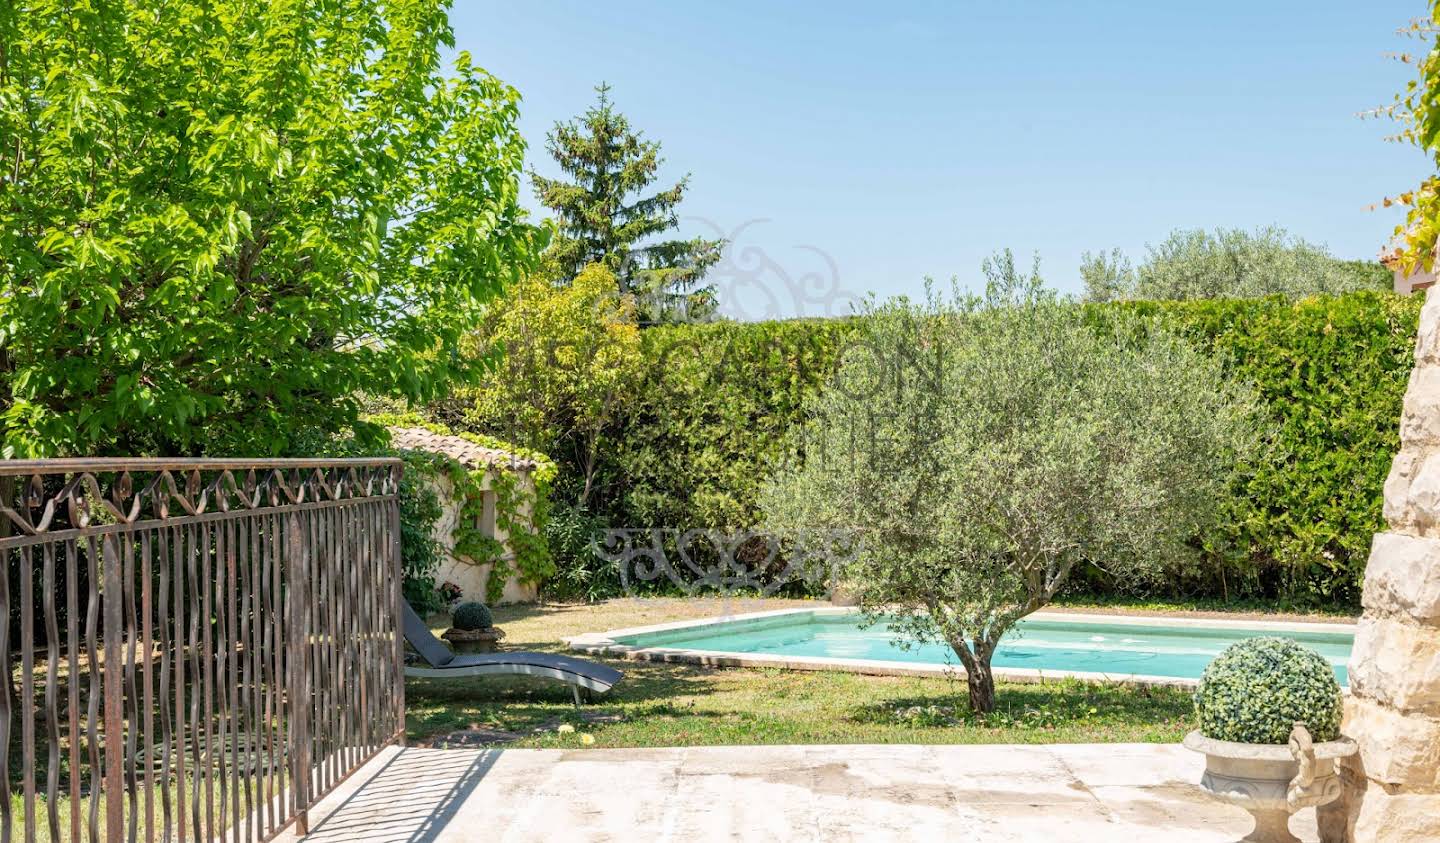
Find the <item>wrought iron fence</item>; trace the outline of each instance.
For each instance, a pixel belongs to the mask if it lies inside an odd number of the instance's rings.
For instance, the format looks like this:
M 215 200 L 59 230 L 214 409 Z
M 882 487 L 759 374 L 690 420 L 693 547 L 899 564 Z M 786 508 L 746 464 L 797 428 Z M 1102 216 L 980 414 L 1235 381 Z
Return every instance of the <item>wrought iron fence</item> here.
M 384 746 L 403 739 L 404 701 L 398 602 L 400 595 L 398 485 L 402 464 L 394 459 L 292 460 L 114 460 L 0 461 L 0 546 L 7 572 L 0 580 L 0 648 L 5 681 L 0 691 L 0 816 L 0 843 L 16 840 L 117 841 L 265 840 L 294 822 L 305 832 L 308 808 Z

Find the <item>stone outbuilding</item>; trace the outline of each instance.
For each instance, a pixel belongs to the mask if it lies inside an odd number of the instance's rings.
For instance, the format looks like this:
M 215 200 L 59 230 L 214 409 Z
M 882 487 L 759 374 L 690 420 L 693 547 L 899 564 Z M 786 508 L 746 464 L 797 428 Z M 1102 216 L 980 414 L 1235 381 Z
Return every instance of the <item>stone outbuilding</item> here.
M 483 472 L 478 479 L 482 492 L 482 506 L 477 527 L 482 534 L 497 540 L 504 549 L 502 558 L 514 559 L 514 551 L 504 526 L 498 522 L 496 480 L 501 473 L 513 474 L 521 500 L 515 513 L 523 519 L 533 517 L 536 485 L 534 481 L 536 462 L 498 449 L 486 447 L 459 436 L 436 433 L 422 428 L 390 427 L 391 443 L 397 449 L 431 452 L 451 458 L 472 472 Z M 452 582 L 460 586 L 464 599 L 486 602 L 487 585 L 494 566 L 492 561 L 471 559 L 455 552 L 455 533 L 461 517 L 463 503 L 449 477 L 439 473 L 431 481 L 441 504 L 442 514 L 434 526 L 433 535 L 444 557 L 436 574 L 436 584 Z M 538 584 L 524 582 L 512 576 L 505 582 L 499 603 L 533 602 L 538 598 Z

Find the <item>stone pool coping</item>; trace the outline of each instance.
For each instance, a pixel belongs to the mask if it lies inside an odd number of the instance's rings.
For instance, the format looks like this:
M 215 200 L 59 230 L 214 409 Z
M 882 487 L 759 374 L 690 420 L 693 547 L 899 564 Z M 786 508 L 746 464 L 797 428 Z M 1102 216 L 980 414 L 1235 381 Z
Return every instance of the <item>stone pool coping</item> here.
M 799 607 L 686 620 L 583 634 L 562 639 L 571 650 L 583 653 L 647 661 L 691 664 L 716 667 L 760 667 L 793 670 L 837 670 L 869 675 L 965 677 L 960 664 L 908 663 L 882 660 L 719 651 L 676 647 L 646 647 L 622 643 L 616 639 L 636 635 L 698 628 L 723 623 L 758 621 L 805 613 L 814 616 L 854 614 L 859 611 L 851 607 Z M 1357 626 L 1351 623 L 1240 620 L 1123 614 L 1112 615 L 1041 610 L 1028 617 L 1039 620 L 1110 626 L 1155 626 L 1354 634 Z M 1065 678 L 1159 687 L 1194 688 L 1199 679 L 1149 675 L 1002 667 L 995 667 L 995 678 L 1013 682 L 1038 683 Z

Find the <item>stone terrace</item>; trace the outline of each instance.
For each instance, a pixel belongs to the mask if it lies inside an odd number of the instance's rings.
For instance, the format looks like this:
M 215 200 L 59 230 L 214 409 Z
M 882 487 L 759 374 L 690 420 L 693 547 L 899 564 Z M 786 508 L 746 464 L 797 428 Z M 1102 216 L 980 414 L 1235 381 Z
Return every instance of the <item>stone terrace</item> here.
M 1167 843 L 1222 843 L 1246 833 L 1253 823 L 1245 811 L 1218 803 L 1195 786 L 1204 765 L 1202 757 L 1174 745 L 1118 744 L 1113 745 L 831 746 L 755 746 L 610 750 L 389 749 L 312 810 L 310 843 L 446 843 L 475 840 L 676 841 L 847 841 L 933 840 L 1078 842 L 1163 840 Z M 1292 819 L 1291 829 L 1305 841 L 1316 841 L 1314 810 L 1306 810 Z M 300 838 L 284 834 L 278 840 L 292 843 Z

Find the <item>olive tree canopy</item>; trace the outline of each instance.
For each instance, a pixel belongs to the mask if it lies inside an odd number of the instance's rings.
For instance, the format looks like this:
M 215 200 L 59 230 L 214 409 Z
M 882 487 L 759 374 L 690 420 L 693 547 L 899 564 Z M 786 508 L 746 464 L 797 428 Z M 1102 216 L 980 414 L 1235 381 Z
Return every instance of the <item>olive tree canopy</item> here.
M 1337 295 L 1357 290 L 1389 290 L 1393 275 L 1378 261 L 1349 261 L 1333 258 L 1325 248 L 1308 242 L 1272 225 L 1251 232 L 1239 229 L 1175 230 L 1157 246 L 1151 247 L 1145 261 L 1135 268 L 1120 250 L 1083 255 L 1080 271 L 1088 301 L 1246 298 L 1279 295 L 1295 298 L 1321 294 Z
M 1020 619 L 1047 604 L 1082 560 L 1101 566 L 1116 577 L 1143 577 L 1157 571 L 1165 558 L 1192 552 L 1191 543 L 1217 516 L 1234 467 L 1258 442 L 1253 398 L 1246 387 L 1226 381 L 1221 364 L 1149 324 L 1119 318 L 1100 329 L 1086 322 L 1082 309 L 1043 289 L 1037 273 L 1017 273 L 1008 252 L 985 266 L 990 283 L 984 296 L 931 297 L 924 303 L 899 300 L 869 307 L 867 337 L 847 352 L 835 380 L 814 399 L 792 450 L 794 458 L 763 487 L 760 501 L 768 526 L 777 531 L 852 530 L 861 541 L 843 576 L 870 616 L 951 646 L 968 673 L 971 706 L 983 712 L 994 708 L 991 656 L 1002 634 Z

